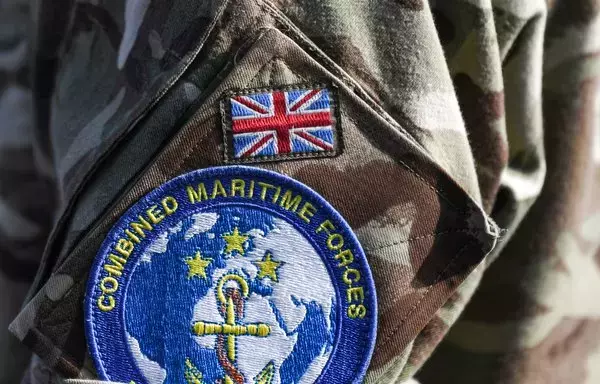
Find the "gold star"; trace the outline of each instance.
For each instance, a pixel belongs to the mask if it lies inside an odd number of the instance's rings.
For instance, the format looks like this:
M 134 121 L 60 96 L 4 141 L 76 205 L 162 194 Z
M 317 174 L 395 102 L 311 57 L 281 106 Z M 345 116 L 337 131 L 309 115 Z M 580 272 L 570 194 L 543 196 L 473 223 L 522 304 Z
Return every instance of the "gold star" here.
M 243 256 L 245 250 L 243 246 L 245 242 L 249 239 L 249 236 L 244 235 L 240 235 L 238 227 L 235 227 L 232 233 L 222 235 L 222 238 L 226 241 L 227 245 L 226 246 L 225 253 L 230 253 L 236 250 Z
M 261 261 L 257 261 L 253 262 L 259 269 L 258 274 L 258 278 L 262 279 L 266 277 L 270 278 L 273 282 L 278 282 L 278 276 L 277 272 L 278 268 L 282 265 L 282 262 L 278 261 L 272 259 L 271 253 L 267 252 Z
M 188 257 L 184 260 L 188 266 L 188 280 L 194 277 L 199 276 L 203 278 L 207 278 L 206 269 L 210 265 L 211 260 L 207 259 L 203 259 L 199 251 L 192 257 Z

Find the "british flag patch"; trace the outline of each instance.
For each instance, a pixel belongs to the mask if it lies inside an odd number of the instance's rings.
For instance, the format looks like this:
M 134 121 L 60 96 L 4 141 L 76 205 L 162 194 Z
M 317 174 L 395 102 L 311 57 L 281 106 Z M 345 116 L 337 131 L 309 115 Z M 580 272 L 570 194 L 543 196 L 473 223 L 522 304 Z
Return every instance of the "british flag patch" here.
M 339 140 L 332 92 L 325 86 L 291 87 L 279 89 L 252 89 L 230 94 L 223 100 L 222 111 L 224 115 L 225 146 L 225 159 L 229 162 L 253 162 L 312 157 L 333 156 L 337 154 Z

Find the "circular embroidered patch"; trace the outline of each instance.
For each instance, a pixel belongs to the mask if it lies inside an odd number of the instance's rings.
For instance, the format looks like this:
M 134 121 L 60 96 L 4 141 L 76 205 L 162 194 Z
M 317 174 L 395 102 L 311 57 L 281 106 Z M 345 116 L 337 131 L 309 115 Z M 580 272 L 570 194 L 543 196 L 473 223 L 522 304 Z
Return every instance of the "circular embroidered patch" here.
M 329 203 L 308 187 L 281 174 L 246 166 L 228 166 L 195 171 L 173 179 L 142 198 L 121 217 L 109 233 L 94 262 L 88 283 L 85 305 L 88 345 L 101 379 L 127 383 L 207 383 L 230 384 L 345 383 L 361 382 L 372 353 L 376 332 L 377 307 L 373 280 L 362 249 L 348 225 Z

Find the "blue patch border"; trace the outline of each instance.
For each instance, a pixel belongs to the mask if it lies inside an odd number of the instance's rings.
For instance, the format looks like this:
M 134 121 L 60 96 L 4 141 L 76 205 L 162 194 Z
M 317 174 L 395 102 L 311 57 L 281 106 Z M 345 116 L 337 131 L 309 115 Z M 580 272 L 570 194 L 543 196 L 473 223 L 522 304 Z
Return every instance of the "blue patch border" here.
M 110 230 L 100 248 L 93 263 L 88 280 L 84 305 L 85 315 L 85 329 L 89 350 L 100 378 L 111 381 L 140 383 L 144 382 L 129 351 L 126 339 L 123 307 L 130 278 L 147 244 L 183 214 L 187 215 L 224 205 L 241 205 L 254 207 L 273 213 L 291 223 L 311 242 L 320 255 L 330 273 L 337 295 L 336 335 L 331 355 L 316 383 L 358 383 L 362 382 L 373 353 L 377 331 L 377 303 L 375 285 L 363 249 L 349 226 L 338 212 L 319 194 L 307 186 L 287 176 L 275 172 L 248 166 L 235 165 L 209 168 L 193 171 L 175 178 L 158 187 L 140 199 L 123 214 Z M 179 204 L 177 212 L 161 221 L 135 248 L 124 267 L 119 290 L 114 294 L 118 304 L 111 312 L 101 312 L 95 304 L 99 293 L 97 283 L 107 274 L 102 267 L 118 239 L 123 237 L 123 231 L 131 221 L 168 195 L 175 196 Z M 303 200 L 310 202 L 318 209 L 309 224 L 301 220 L 298 215 L 266 200 L 236 196 L 218 197 L 193 204 L 180 196 L 186 197 L 185 187 L 190 184 L 196 186 L 200 182 L 211 181 L 217 177 L 226 185 L 230 185 L 231 178 L 269 182 L 274 182 L 284 190 L 288 188 L 302 194 Z M 355 267 L 361 271 L 362 285 L 365 291 L 364 302 L 369 309 L 364 319 L 351 319 L 347 316 L 348 304 L 345 298 L 347 285 L 341 279 L 344 269 L 335 266 L 334 251 L 327 249 L 324 237 L 314 231 L 325 219 L 330 219 L 338 233 L 342 234 L 354 256 Z M 108 341 L 101 341 L 96 335 L 98 331 L 107 336 Z M 98 316 L 103 314 L 105 320 L 98 320 Z M 106 348 L 107 343 L 112 346 L 112 350 Z M 107 349 L 112 354 L 106 357 Z M 121 334 L 115 336 L 115 331 Z

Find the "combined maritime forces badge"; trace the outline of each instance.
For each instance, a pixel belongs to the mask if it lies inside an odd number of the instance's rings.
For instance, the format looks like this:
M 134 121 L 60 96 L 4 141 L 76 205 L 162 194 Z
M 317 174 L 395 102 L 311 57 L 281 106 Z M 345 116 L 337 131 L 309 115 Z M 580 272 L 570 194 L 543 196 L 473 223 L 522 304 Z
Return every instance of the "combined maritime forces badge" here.
M 355 383 L 362 381 L 372 353 L 376 333 L 377 311 L 374 284 L 363 251 L 347 223 L 323 198 L 303 184 L 281 174 L 245 166 L 228 166 L 195 171 L 176 178 L 154 190 L 135 204 L 121 217 L 108 234 L 94 262 L 89 278 L 85 304 L 88 345 L 99 376 L 104 380 L 127 383 L 199 383 L 236 384 Z

